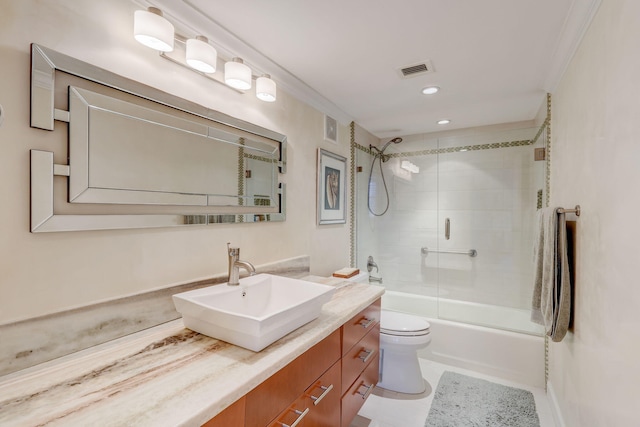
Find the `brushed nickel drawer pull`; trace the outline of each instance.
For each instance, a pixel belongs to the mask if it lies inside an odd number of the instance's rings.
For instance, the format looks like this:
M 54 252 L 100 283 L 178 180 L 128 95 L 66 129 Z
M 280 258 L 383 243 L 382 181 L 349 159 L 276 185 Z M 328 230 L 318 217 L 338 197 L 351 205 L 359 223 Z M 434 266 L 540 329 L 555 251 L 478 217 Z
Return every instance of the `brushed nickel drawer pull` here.
M 360 321 L 358 323 L 366 329 L 373 323 L 375 322 L 375 318 L 368 319 L 366 317 Z
M 367 350 L 369 349 L 362 349 L 358 357 L 362 360 L 363 363 L 366 363 L 369 359 L 375 352 L 373 349 Z M 362 353 L 366 353 L 363 357 Z
M 308 414 L 309 410 L 309 408 L 307 408 L 303 411 L 295 410 L 292 411 L 295 413 L 299 415 L 295 421 L 290 425 L 284 423 L 279 421 L 279 425 L 280 423 L 282 427 L 293 427 L 297 426 L 300 421 Z
M 318 397 L 311 395 L 310 394 L 310 398 L 314 401 L 313 403 L 314 405 L 318 405 L 323 398 L 334 388 L 333 384 L 328 385 L 330 386 L 320 386 L 321 389 L 324 390 L 322 394 Z
M 363 399 L 366 399 L 371 392 L 375 384 L 371 384 L 370 386 L 366 386 L 364 383 L 358 388 L 364 387 L 367 389 L 364 393 L 357 391 L 358 392 L 356 393 L 361 395 Z

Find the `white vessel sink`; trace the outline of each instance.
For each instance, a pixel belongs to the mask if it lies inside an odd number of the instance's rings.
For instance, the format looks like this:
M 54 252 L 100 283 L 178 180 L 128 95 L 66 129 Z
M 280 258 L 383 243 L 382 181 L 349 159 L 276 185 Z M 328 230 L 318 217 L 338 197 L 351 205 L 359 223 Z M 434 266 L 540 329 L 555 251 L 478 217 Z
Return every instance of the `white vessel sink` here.
M 290 332 L 315 319 L 320 314 L 322 305 L 329 301 L 335 291 L 335 287 L 301 280 L 267 274 L 258 274 L 240 280 L 240 286 L 217 285 L 173 295 L 173 300 L 177 311 L 181 313 L 186 327 L 200 333 L 255 351 L 259 351 Z

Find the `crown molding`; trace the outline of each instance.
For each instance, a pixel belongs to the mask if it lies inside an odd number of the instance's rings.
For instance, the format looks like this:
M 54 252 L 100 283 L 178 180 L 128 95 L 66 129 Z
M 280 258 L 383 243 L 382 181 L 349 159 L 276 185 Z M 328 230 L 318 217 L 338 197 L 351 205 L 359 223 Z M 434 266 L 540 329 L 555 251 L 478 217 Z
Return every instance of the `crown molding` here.
M 603 0 L 574 0 L 563 26 L 562 32 L 557 44 L 551 60 L 549 73 L 544 83 L 544 90 L 552 94 L 556 89 L 581 42 L 602 1 Z

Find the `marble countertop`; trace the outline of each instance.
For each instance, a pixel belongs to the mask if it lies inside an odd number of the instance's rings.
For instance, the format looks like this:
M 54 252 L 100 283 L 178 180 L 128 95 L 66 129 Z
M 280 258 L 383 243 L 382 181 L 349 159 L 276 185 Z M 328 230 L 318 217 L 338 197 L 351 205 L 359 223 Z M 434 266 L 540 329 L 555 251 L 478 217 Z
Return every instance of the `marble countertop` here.
M 338 286 L 333 298 L 324 305 L 320 316 L 257 353 L 197 333 L 185 328 L 180 319 L 86 350 L 0 378 L 0 426 L 62 425 L 139 426 L 199 426 L 214 416 L 311 347 L 329 335 L 361 310 L 380 297 L 385 290 L 381 287 L 344 281 L 340 279 L 309 276 L 307 280 Z

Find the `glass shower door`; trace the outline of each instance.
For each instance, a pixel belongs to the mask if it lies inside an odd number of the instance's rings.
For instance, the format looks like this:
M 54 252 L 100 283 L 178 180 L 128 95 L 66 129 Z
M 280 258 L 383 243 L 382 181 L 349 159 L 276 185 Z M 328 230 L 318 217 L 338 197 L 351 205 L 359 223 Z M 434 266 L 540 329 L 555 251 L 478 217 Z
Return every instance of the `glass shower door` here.
M 534 216 L 536 208 L 537 192 L 534 176 L 533 147 L 518 142 L 533 138 L 535 128 L 477 136 L 439 139 L 438 168 L 438 237 L 437 241 L 438 297 L 438 318 L 523 332 L 538 333 L 539 328 L 529 320 L 532 283 L 532 249 Z M 495 141 L 514 141 L 501 145 Z

